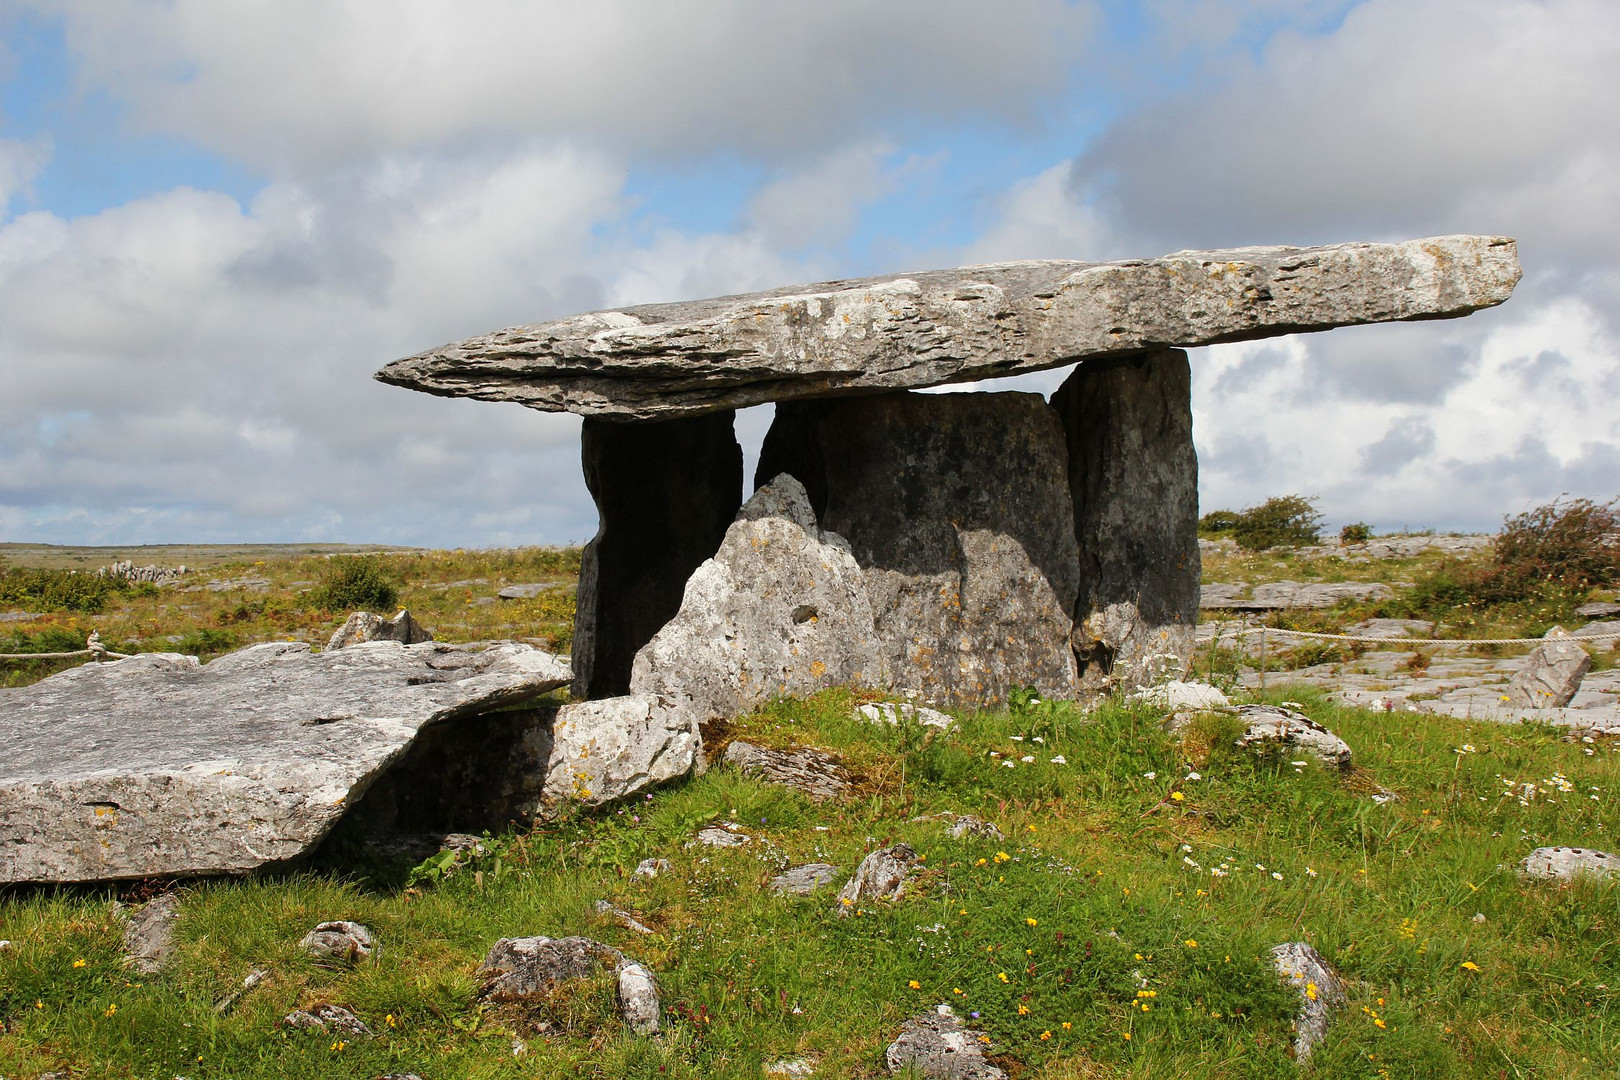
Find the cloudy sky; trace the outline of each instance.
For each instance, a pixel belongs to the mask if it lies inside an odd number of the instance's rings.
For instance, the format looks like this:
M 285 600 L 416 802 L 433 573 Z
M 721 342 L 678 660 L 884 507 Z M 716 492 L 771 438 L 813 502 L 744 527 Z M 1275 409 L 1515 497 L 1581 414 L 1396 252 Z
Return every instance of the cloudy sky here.
M 512 406 L 433 398 L 371 382 L 382 363 L 462 336 L 596 308 L 998 258 L 1153 256 L 1182 248 L 1401 239 L 1458 231 L 1517 236 L 1526 277 L 1508 305 L 1458 321 L 1355 329 L 1195 351 L 1194 405 L 1204 508 L 1240 507 L 1283 492 L 1314 494 L 1332 524 L 1483 529 L 1562 492 L 1606 499 L 1620 493 L 1620 11 L 1614 0 L 825 0 L 809 5 L 740 0 L 241 0 L 0 0 L 0 540 L 96 543 L 331 540 L 469 546 L 585 540 L 596 526 L 578 463 L 578 420 Z M 769 408 L 742 415 L 739 434 L 757 445 Z M 1050 390 L 1062 375 L 1048 372 L 1015 385 Z

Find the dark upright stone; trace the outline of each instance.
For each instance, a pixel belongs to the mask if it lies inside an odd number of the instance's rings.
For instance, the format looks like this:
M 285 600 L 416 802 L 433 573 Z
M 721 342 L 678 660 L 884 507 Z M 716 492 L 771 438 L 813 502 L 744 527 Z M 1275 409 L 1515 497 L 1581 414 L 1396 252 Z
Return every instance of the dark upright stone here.
M 697 566 L 714 554 L 742 503 L 742 454 L 733 431 L 733 412 L 726 411 L 702 416 L 654 422 L 624 423 L 585 417 L 582 430 L 584 477 L 599 511 L 600 529 L 585 549 L 582 560 L 572 658 L 575 677 L 571 693 L 578 699 L 626 695 L 634 656 L 679 609 L 685 584 Z
M 1189 366 L 1184 351 L 1162 350 L 1132 358 L 1091 361 L 1080 364 L 1052 399 L 1067 432 L 1069 473 L 1080 562 L 1079 602 L 1075 612 L 1074 643 L 1083 690 L 1102 691 L 1117 685 L 1144 685 L 1169 672 L 1182 672 L 1190 659 L 1199 599 L 1200 562 L 1197 541 L 1197 463 L 1192 437 Z
M 803 483 L 823 529 L 846 538 L 865 577 L 880 644 L 892 682 L 936 702 L 967 705 L 1004 700 L 1013 688 L 1032 684 L 1048 695 L 1073 697 L 1076 673 L 1069 643 L 1078 571 L 1062 428 L 1055 413 L 1038 395 L 1015 393 L 930 395 L 902 393 L 778 403 L 775 421 L 764 442 L 756 486 L 786 471 Z

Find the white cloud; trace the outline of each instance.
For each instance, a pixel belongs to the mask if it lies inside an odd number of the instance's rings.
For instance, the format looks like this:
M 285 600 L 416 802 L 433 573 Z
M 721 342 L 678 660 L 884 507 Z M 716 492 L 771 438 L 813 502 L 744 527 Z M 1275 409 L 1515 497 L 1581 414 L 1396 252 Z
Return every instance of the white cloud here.
M 270 0 L 222 5 L 211 0 L 64 0 L 46 9 L 66 17 L 69 43 L 82 64 L 81 82 L 131 103 L 142 121 L 266 167 L 347 161 L 389 152 L 454 147 L 480 141 L 554 135 L 634 151 L 701 155 L 723 146 L 795 157 L 814 147 L 842 143 L 896 115 L 1028 120 L 1039 97 L 1061 81 L 1094 22 L 1090 4 L 1050 0 L 1008 0 L 991 10 L 969 0 L 825 0 L 812 8 L 731 0 L 592 0 L 486 0 L 471 8 L 429 0 Z
M 5 219 L 8 205 L 16 195 L 28 193 L 34 180 L 50 161 L 53 152 L 50 140 L 39 138 L 27 140 L 0 137 L 0 222 Z

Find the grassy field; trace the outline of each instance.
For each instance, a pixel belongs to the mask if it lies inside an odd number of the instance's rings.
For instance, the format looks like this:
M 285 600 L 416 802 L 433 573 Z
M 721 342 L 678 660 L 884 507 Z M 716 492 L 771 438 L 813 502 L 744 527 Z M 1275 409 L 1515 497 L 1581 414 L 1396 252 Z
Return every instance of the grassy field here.
M 1620 970 L 1620 891 L 1585 881 L 1565 888 L 1520 882 L 1511 866 L 1538 844 L 1615 847 L 1618 757 L 1609 740 L 1585 742 L 1554 729 L 1347 710 L 1304 688 L 1276 687 L 1266 699 L 1295 701 L 1354 747 L 1357 767 L 1348 776 L 1290 756 L 1238 754 L 1216 719 L 1172 737 L 1151 708 L 1119 702 L 1085 716 L 1059 704 L 963 715 L 949 735 L 854 721 L 848 692 L 774 703 L 711 736 L 833 750 L 859 779 L 855 796 L 820 806 L 722 767 L 601 815 L 511 829 L 445 877 L 335 856 L 301 871 L 243 880 L 183 883 L 178 956 L 163 975 L 141 979 L 122 967 L 116 900 L 139 901 L 155 887 L 10 891 L 0 902 L 0 1077 L 371 1077 L 410 1070 L 424 1077 L 761 1077 L 763 1064 L 804 1055 L 824 1078 L 883 1076 L 882 1051 L 907 1016 L 946 1001 L 991 1037 L 993 1059 L 1015 1077 L 1288 1077 L 1301 1073 L 1288 1054 L 1294 1005 L 1264 958 L 1279 941 L 1310 940 L 1350 981 L 1350 1002 L 1305 1073 L 1333 1077 L 1612 1077 Z M 52 613 L 48 624 L 156 645 L 171 635 L 224 630 L 240 642 L 293 634 L 320 641 L 342 617 L 300 600 L 332 562 L 318 555 L 221 563 L 213 579 L 267 578 L 269 588 L 220 593 L 138 589 L 110 599 L 101 613 Z M 405 604 L 444 639 L 520 637 L 565 647 L 572 593 L 564 586 L 531 601 L 487 601 L 503 583 L 573 579 L 578 553 L 538 550 L 387 555 Z M 497 937 L 580 933 L 614 944 L 658 972 L 666 1008 L 663 1036 L 639 1039 L 618 1024 L 609 986 L 583 986 L 533 1010 L 479 1005 L 472 970 Z M 926 864 L 907 899 L 837 917 L 830 890 L 807 899 L 774 896 L 767 879 L 789 865 L 825 860 L 849 872 L 866 851 L 904 839 Z M 297 951 L 296 941 L 319 920 L 364 921 L 382 943 L 377 959 L 354 969 L 319 965 Z M 324 1000 L 350 1006 L 377 1034 L 361 1040 L 284 1029 L 282 1015 Z M 934 813 L 977 813 L 1002 827 L 1006 841 L 949 840 Z M 686 847 L 700 826 L 732 821 L 755 839 L 739 850 Z M 630 911 L 657 932 L 641 937 L 593 911 L 601 898 Z M 659 856 L 672 868 L 651 882 L 629 876 L 639 859 Z M 251 970 L 271 977 L 219 1011 Z

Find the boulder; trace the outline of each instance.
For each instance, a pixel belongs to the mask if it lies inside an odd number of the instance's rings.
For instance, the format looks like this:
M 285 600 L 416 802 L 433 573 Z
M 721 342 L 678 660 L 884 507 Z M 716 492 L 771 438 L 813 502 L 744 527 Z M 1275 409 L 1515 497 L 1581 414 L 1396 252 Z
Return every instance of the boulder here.
M 769 782 L 791 787 L 817 802 L 840 796 L 850 789 L 849 775 L 827 754 L 808 748 L 786 751 L 768 749 L 740 740 L 734 740 L 727 747 L 723 759 L 744 774 Z
M 599 529 L 582 554 L 572 652 L 574 670 L 573 697 L 583 700 L 628 694 L 634 656 L 680 609 L 688 578 L 719 546 L 742 501 L 742 453 L 733 431 L 733 415 L 728 411 L 709 416 L 633 425 L 588 419 L 581 429 L 585 481 L 599 512 Z
M 299 941 L 300 950 L 318 959 L 350 964 L 355 964 L 371 958 L 375 952 L 375 943 L 370 931 L 365 925 L 351 921 L 330 921 L 320 923 Z
M 1205 710 L 1225 707 L 1231 704 L 1224 693 L 1217 688 L 1205 683 L 1173 680 L 1165 683 L 1144 688 L 1132 696 L 1137 699 L 1173 712 Z
M 172 934 L 180 912 L 180 896 L 170 891 L 156 896 L 132 912 L 123 912 L 123 934 L 126 965 L 141 975 L 155 975 L 165 966 L 173 950 Z
M 656 1034 L 660 1029 L 661 1004 L 656 981 L 650 970 L 640 963 L 625 959 L 617 965 L 616 973 L 618 1005 L 621 1019 L 637 1035 Z
M 1620 602 L 1608 601 L 1595 601 L 1581 605 L 1575 609 L 1575 614 L 1588 619 L 1609 619 L 1620 616 Z
M 329 641 L 327 651 L 341 649 L 354 644 L 382 640 L 398 641 L 403 644 L 417 644 L 434 640 L 432 634 L 422 627 L 407 610 L 401 610 L 393 619 L 389 620 L 368 612 L 353 612 Z
M 1191 374 L 1185 352 L 1162 350 L 1133 358 L 1090 360 L 1079 365 L 1050 401 L 1063 422 L 1079 564 L 1079 588 L 1074 614 L 1073 644 L 1081 689 L 1093 697 L 1118 687 L 1135 688 L 1181 676 L 1191 661 L 1198 610 L 1201 556 L 1197 541 L 1197 459 L 1192 437 Z
M 838 914 L 848 916 L 861 901 L 898 900 L 903 896 L 905 887 L 919 860 L 915 851 L 908 844 L 900 843 L 890 847 L 873 851 L 866 856 L 838 894 Z
M 626 958 L 619 950 L 587 938 L 575 936 L 556 939 L 543 936 L 520 938 L 502 938 L 491 948 L 474 973 L 480 984 L 479 998 L 487 1001 L 511 1002 L 549 995 L 565 983 L 590 978 L 617 968 Z
M 822 863 L 811 863 L 792 868 L 772 878 L 769 885 L 772 891 L 780 895 L 808 896 L 830 883 L 837 874 L 838 868 L 834 865 Z
M 1582 680 L 1591 667 L 1591 659 L 1584 649 L 1559 627 L 1554 627 L 1546 632 L 1545 641 L 1532 652 L 1522 668 L 1511 678 L 1505 693 L 1507 706 L 1519 708 L 1556 708 L 1566 706 L 1578 691 Z
M 677 614 L 635 655 L 630 690 L 693 717 L 697 723 L 737 716 L 778 695 L 806 695 L 836 685 L 882 685 L 886 675 L 873 628 L 873 612 L 861 572 L 843 539 L 819 529 L 802 484 L 788 475 L 760 488 L 741 509 L 714 555 L 691 575 Z
M 970 707 L 1004 700 L 1013 689 L 1031 684 L 1049 697 L 1073 698 L 1076 666 L 1069 642 L 1079 574 L 1064 432 L 1057 413 L 1039 395 L 1023 393 L 947 394 L 893 394 L 782 403 L 762 447 L 757 483 L 785 472 L 801 482 L 823 527 L 845 538 L 864 577 L 889 682 L 931 702 Z
M 1612 878 L 1620 874 L 1620 856 L 1595 849 L 1559 846 L 1536 848 L 1520 862 L 1519 869 L 1522 876 L 1534 879 L 1569 881 L 1583 875 L 1598 878 Z
M 879 702 L 859 705 L 855 711 L 856 715 L 873 723 L 884 723 L 897 727 L 902 720 L 945 731 L 953 729 L 957 722 L 947 714 L 930 708 L 904 703 Z
M 1246 729 L 1235 742 L 1239 748 L 1257 747 L 1268 744 L 1280 744 L 1295 750 L 1311 753 L 1324 764 L 1347 770 L 1352 762 L 1352 749 L 1333 732 L 1300 712 L 1279 706 L 1261 705 L 1244 705 L 1230 709 L 1245 721 Z
M 1311 945 L 1301 942 L 1290 942 L 1273 947 L 1271 951 L 1274 966 L 1283 979 L 1299 991 L 1301 1003 L 1295 1022 L 1296 1033 L 1294 1052 L 1296 1061 L 1304 1062 L 1325 1037 L 1336 1012 L 1346 1001 L 1345 983 Z
M 1187 347 L 1367 323 L 1460 316 L 1507 300 L 1520 276 L 1515 243 L 1502 237 L 1447 236 L 1390 244 L 1344 244 L 1313 248 L 1253 247 L 1101 263 L 1052 260 L 1005 263 L 790 287 L 755 294 L 598 312 L 498 331 L 394 362 L 376 374 L 380 381 L 441 395 L 519 402 L 531 408 L 642 420 L 663 419 L 827 394 L 906 389 L 1003 376 L 1171 346 Z
M 241 872 L 297 857 L 318 842 L 377 776 L 405 752 L 421 729 L 525 702 L 569 681 L 568 664 L 527 645 L 503 643 L 487 647 L 378 641 L 316 654 L 305 643 L 263 643 L 200 665 L 195 658 L 155 653 L 68 670 L 0 698 L 0 743 L 8 747 L 0 766 L 0 882 L 74 882 Z
M 700 734 L 691 712 L 667 707 L 651 696 L 627 696 L 569 704 L 557 709 L 551 724 L 552 746 L 545 774 L 542 810 L 548 812 L 571 802 L 591 807 L 605 805 L 648 787 L 701 770 L 703 759 Z
M 986 1060 L 984 1056 L 987 1043 L 981 1040 L 981 1033 L 964 1027 L 954 1010 L 942 1004 L 905 1022 L 898 1037 L 886 1050 L 885 1059 L 889 1073 L 896 1074 L 909 1070 L 929 1080 L 1004 1080 L 1006 1073 Z

